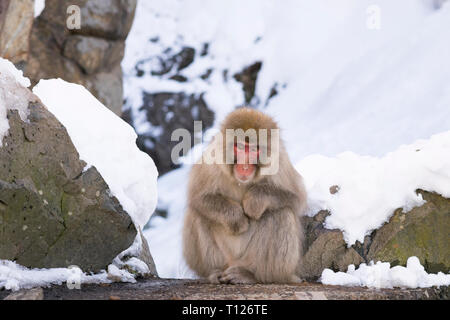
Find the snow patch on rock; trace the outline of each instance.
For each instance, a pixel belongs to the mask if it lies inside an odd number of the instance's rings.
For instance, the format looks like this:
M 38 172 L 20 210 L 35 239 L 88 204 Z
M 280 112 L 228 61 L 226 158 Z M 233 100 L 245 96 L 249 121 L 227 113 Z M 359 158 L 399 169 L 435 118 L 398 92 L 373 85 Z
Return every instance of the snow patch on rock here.
M 419 189 L 438 193 L 446 198 L 450 198 L 450 135 L 449 131 L 431 137 L 429 140 L 420 140 L 410 145 L 405 145 L 381 158 L 376 157 L 362 156 L 349 152 L 343 153 L 333 158 L 320 155 L 312 155 L 301 160 L 296 167 L 303 175 L 308 192 L 309 210 L 309 215 L 314 215 L 321 210 L 328 210 L 332 214 L 325 220 L 325 226 L 329 229 L 339 229 L 343 231 L 345 240 L 350 247 L 357 241 L 364 242 L 364 237 L 387 222 L 397 208 L 403 208 L 404 213 L 425 203 L 421 195 L 415 192 Z M 333 194 L 329 191 L 332 186 L 338 186 L 339 191 Z
M 66 82 L 60 79 L 41 80 L 33 91 L 66 128 L 82 160 L 96 167 L 110 188 L 112 193 L 120 202 L 125 210 L 132 218 L 137 227 L 143 228 L 148 221 L 156 206 L 157 198 L 157 181 L 158 173 L 153 161 L 148 155 L 140 151 L 136 144 L 137 135 L 131 126 L 130 126 L 101 103 L 83 86 Z
M 9 61 L 0 57 L 0 146 L 1 148 L 3 138 L 7 133 L 9 129 L 9 122 L 7 118 L 7 114 L 8 110 L 17 110 L 22 120 L 26 122 L 28 115 L 28 102 L 30 99 L 31 93 L 26 88 L 30 86 L 30 80 L 23 76 L 23 72 L 19 70 Z

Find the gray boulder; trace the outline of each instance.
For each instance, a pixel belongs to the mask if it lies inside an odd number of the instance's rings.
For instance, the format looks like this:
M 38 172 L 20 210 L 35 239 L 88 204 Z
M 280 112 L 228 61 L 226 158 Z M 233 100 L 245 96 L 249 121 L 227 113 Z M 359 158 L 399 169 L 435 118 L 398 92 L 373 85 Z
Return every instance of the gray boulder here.
M 303 218 L 303 224 L 306 232 L 304 254 L 301 265 L 301 274 L 303 278 L 309 280 L 316 279 L 321 276 L 322 272 L 325 268 L 342 271 L 346 271 L 350 264 L 358 265 L 365 262 L 362 256 L 352 247 L 348 248 L 346 243 L 340 230 L 330 230 L 325 228 L 323 224 L 329 213 L 325 211 L 320 211 L 314 218 L 306 217 Z
M 0 3 L 0 56 L 9 60 L 18 65 L 22 65 L 28 58 L 29 46 L 29 36 L 32 28 L 34 16 L 34 0 L 2 0 Z
M 304 217 L 303 222 L 306 232 L 306 238 L 301 271 L 303 277 L 307 279 L 318 279 L 325 268 L 345 272 L 351 263 L 358 267 L 361 263 L 378 262 L 376 261 L 390 262 L 392 266 L 400 265 L 405 266 L 408 258 L 414 256 L 418 257 L 421 263 L 429 273 L 443 272 L 448 273 L 450 269 L 450 250 L 448 232 L 450 228 L 450 200 L 433 193 L 417 190 L 427 202 L 423 206 L 413 209 L 407 213 L 403 213 L 401 209 L 396 210 L 388 222 L 365 238 L 364 243 L 358 243 L 348 248 L 340 230 L 331 230 L 325 229 L 323 224 L 329 212 L 323 211 L 318 213 L 314 218 Z
M 131 246 L 137 234 L 134 224 L 115 197 L 111 196 L 108 186 L 94 167 L 85 170 L 86 164 L 80 158 L 65 128 L 37 99 L 29 102 L 29 113 L 27 122 L 23 121 L 16 110 L 8 110 L 10 130 L 3 140 L 3 145 L 0 149 L 0 259 L 12 260 L 26 267 L 37 268 L 67 267 L 75 265 L 86 271 L 95 272 L 106 268 L 118 254 Z

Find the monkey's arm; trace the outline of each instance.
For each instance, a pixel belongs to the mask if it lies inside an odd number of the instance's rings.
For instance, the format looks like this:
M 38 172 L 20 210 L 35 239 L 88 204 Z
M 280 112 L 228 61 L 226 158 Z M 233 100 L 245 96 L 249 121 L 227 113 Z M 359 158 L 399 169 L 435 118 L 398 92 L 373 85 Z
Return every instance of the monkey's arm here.
M 242 206 L 237 202 L 217 193 L 210 193 L 197 197 L 191 201 L 191 206 L 201 215 L 211 221 L 217 222 L 222 225 L 232 233 L 235 234 L 241 234 L 248 230 L 249 224 L 248 218 L 244 213 Z
M 290 191 L 279 188 L 273 185 L 263 183 L 265 184 L 256 184 L 249 188 L 243 199 L 243 206 L 245 214 L 251 218 L 257 220 L 259 220 L 265 211 L 269 210 L 273 210 L 275 211 L 282 208 L 291 208 L 295 213 L 298 209 L 300 200 L 299 196 Z

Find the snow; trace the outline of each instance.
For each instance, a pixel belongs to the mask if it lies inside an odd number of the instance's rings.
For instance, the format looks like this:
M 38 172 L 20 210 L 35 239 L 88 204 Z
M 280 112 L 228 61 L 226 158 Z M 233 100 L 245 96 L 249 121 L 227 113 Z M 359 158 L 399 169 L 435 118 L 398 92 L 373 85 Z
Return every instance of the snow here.
M 0 57 L 0 147 L 4 146 L 2 141 L 9 129 L 9 123 L 7 119 L 7 114 L 8 110 L 18 110 L 20 116 L 23 121 L 26 121 L 28 116 L 28 102 L 31 95 L 28 90 L 24 89 L 30 86 L 30 80 L 24 77 L 22 71 L 17 70 L 11 62 Z
M 124 64 L 126 103 L 138 120 L 135 124 L 140 134 L 149 130 L 144 113 L 138 109 L 142 104 L 142 92 L 170 92 L 205 93 L 204 98 L 208 105 L 216 114 L 216 128 L 226 114 L 244 101 L 241 85 L 231 76 L 257 61 L 263 62 L 252 104 L 272 115 L 278 121 L 292 161 L 306 180 L 312 214 L 314 209 L 329 209 L 333 212 L 326 222 L 328 228 L 338 227 L 344 232 L 347 243 L 351 245 L 388 220 L 394 209 L 401 208 L 407 211 L 424 202 L 414 191 L 419 188 L 449 196 L 449 160 L 450 99 L 450 45 L 441 32 L 450 28 L 450 2 L 427 0 L 372 1 L 368 0 L 319 1 L 299 0 L 284 1 L 282 6 L 271 0 L 229 1 L 225 4 L 204 0 L 180 1 L 168 0 L 163 2 L 139 1 L 135 23 L 128 39 Z M 150 228 L 144 231 L 161 277 L 180 278 L 192 275 L 185 265 L 181 252 L 181 231 L 185 206 L 186 179 L 189 168 L 188 164 L 159 179 L 159 207 L 168 211 L 168 219 L 157 217 L 151 220 Z M 158 58 L 169 46 L 175 53 L 185 46 L 193 47 L 197 51 L 194 63 L 180 73 L 190 80 L 184 83 L 169 80 L 173 73 L 160 77 L 152 76 L 149 71 L 159 68 Z M 210 68 L 214 70 L 208 81 L 202 81 L 199 76 Z M 136 76 L 135 63 L 144 61 L 140 66 L 146 73 L 141 77 Z M 380 13 L 379 26 L 370 29 L 376 11 Z M 200 53 L 205 43 L 209 43 L 209 54 L 201 58 Z M 268 101 L 269 92 L 276 85 L 279 94 Z M 340 187 L 339 193 L 333 196 L 328 189 L 336 184 Z M 229 76 L 225 82 L 222 74 L 226 69 Z
M 266 111 L 276 117 L 284 130 L 290 134 L 285 135 L 287 146 L 296 161 L 313 153 L 332 156 L 345 151 L 351 151 L 363 155 L 380 156 L 392 151 L 402 144 L 409 144 L 415 141 L 450 129 L 449 118 L 450 88 L 447 84 L 450 80 L 450 43 L 441 37 L 441 30 L 450 28 L 450 4 L 437 11 L 424 6 L 424 1 L 397 1 L 389 3 L 381 2 L 382 22 L 380 31 L 370 30 L 360 25 L 359 17 L 364 5 L 354 12 L 345 24 L 332 31 L 328 42 L 318 53 L 307 60 L 308 68 L 301 63 L 292 63 L 293 73 L 298 76 L 288 82 L 286 90 L 272 101 Z M 282 108 L 293 104 L 289 112 L 279 112 Z
M 410 145 L 405 145 L 381 158 L 376 157 L 362 156 L 349 152 L 343 153 L 335 157 L 327 157 L 319 155 L 312 155 L 301 160 L 297 166 L 298 171 L 302 172 L 308 192 L 309 214 L 313 215 L 322 210 L 329 210 L 332 214 L 325 220 L 325 226 L 330 229 L 341 229 L 344 233 L 344 237 L 348 245 L 353 245 L 357 241 L 364 242 L 364 237 L 387 222 L 396 209 L 401 208 L 406 212 L 425 203 L 421 196 L 415 192 L 419 189 L 435 192 L 450 199 L 450 135 L 450 131 L 447 132 L 433 136 L 428 140 L 420 140 Z M 339 186 L 339 192 L 332 195 L 329 190 L 333 186 Z
M 382 288 L 426 288 L 436 286 L 450 286 L 450 275 L 441 273 L 435 274 L 428 274 L 417 257 L 409 257 L 406 267 L 399 266 L 391 267 L 389 263 L 381 263 L 383 262 L 372 263 L 368 265 L 362 263 L 357 270 L 354 265 L 350 265 L 347 272 L 334 272 L 329 269 L 325 269 L 322 274 L 320 281 L 326 285 L 354 286 L 358 286 L 381 289 Z
M 35 8 L 34 9 L 35 13 L 35 17 L 37 17 L 41 14 L 45 7 L 45 0 L 35 0 L 34 3 Z
M 156 217 L 150 220 L 150 228 L 144 230 L 144 235 L 147 239 L 151 253 L 155 261 L 157 271 L 159 276 L 163 278 L 193 278 L 194 274 L 187 266 L 183 259 L 181 246 L 183 218 L 185 207 L 185 203 L 186 183 L 181 183 L 188 178 L 189 166 L 186 166 L 181 169 L 174 171 L 163 176 L 158 183 L 159 188 L 158 191 L 159 195 L 158 206 L 165 209 L 170 213 L 167 219 Z
M 136 143 L 137 136 L 133 128 L 100 103 L 90 92 L 80 85 L 68 83 L 60 79 L 42 80 L 34 87 L 33 92 L 40 98 L 43 103 L 58 119 L 66 128 L 81 158 L 90 166 L 95 166 L 110 188 L 111 192 L 120 202 L 124 209 L 131 217 L 137 227 L 143 228 L 148 221 L 156 206 L 157 198 L 157 171 L 153 161 L 149 156 L 138 149 Z
M 230 110 L 244 102 L 241 86 L 231 76 L 257 60 L 263 62 L 256 89 L 258 106 L 267 106 L 267 111 L 276 117 L 286 132 L 293 133 L 285 137 L 293 158 L 297 159 L 315 153 L 332 156 L 347 150 L 368 155 L 380 155 L 393 150 L 401 144 L 414 141 L 449 129 L 445 120 L 450 111 L 443 107 L 449 100 L 448 88 L 435 85 L 448 82 L 450 65 L 448 42 L 442 40 L 441 30 L 448 28 L 449 4 L 437 11 L 433 0 L 376 1 L 381 13 L 380 30 L 372 30 L 367 27 L 368 11 L 373 1 L 344 0 L 338 3 L 329 0 L 313 1 L 286 1 L 282 7 L 270 0 L 229 1 L 225 3 L 200 0 L 184 1 L 169 0 L 164 2 L 142 1 L 138 4 L 135 23 L 128 38 L 125 58 L 123 63 L 127 104 L 138 119 L 142 102 L 142 92 L 205 92 L 204 99 L 216 113 L 218 124 Z M 185 46 L 194 47 L 197 52 L 194 63 L 181 72 L 190 80 L 185 84 L 170 80 L 172 73 L 161 77 L 153 77 L 150 72 L 159 68 L 158 57 L 165 56 L 164 52 L 169 46 L 175 53 Z M 278 84 L 279 95 L 267 102 L 267 98 L 274 84 Z M 139 67 L 147 72 L 143 77 L 137 77 L 135 68 L 137 61 L 146 61 Z M 423 124 L 411 132 L 409 124 L 420 116 Z M 198 77 L 209 69 L 214 71 L 206 82 Z M 200 53 L 205 43 L 209 43 L 209 54 L 201 58 Z M 138 133 L 146 132 L 145 125 L 141 130 L 140 121 L 137 126 Z M 226 69 L 230 76 L 224 82 L 223 73 Z M 361 133 L 357 139 L 353 134 L 356 129 Z M 425 114 L 423 101 L 429 101 Z M 333 144 L 323 144 L 331 139 L 335 140 Z M 155 43 L 148 39 L 159 39 Z
M 109 279 L 115 280 L 117 282 L 125 282 L 136 283 L 136 281 L 133 275 L 128 272 L 128 271 L 120 269 L 116 266 L 112 264 L 108 266 L 108 275 Z
M 98 274 L 88 274 L 84 273 L 77 267 L 45 269 L 29 269 L 10 261 L 0 260 L 0 289 L 16 291 L 25 289 L 29 289 L 37 287 L 49 287 L 53 285 L 62 285 L 66 284 L 71 289 L 79 289 L 82 284 L 106 284 L 116 282 L 129 282 L 134 283 L 136 281 L 133 275 L 126 271 L 118 269 L 115 265 L 108 266 L 108 272 L 104 271 Z
M 23 76 L 23 71 L 16 69 L 16 68 L 13 63 L 8 60 L 5 59 L 0 57 L 0 75 L 1 73 L 3 78 L 4 77 L 8 78 L 8 80 L 24 87 L 28 87 L 32 84 L 31 83 L 29 79 Z

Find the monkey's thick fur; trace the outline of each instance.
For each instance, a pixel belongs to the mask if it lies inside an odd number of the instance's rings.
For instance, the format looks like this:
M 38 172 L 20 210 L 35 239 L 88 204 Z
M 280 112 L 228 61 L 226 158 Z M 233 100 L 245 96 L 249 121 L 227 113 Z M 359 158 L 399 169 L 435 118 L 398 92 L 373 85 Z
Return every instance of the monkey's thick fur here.
M 188 190 L 188 204 L 183 231 L 183 253 L 189 267 L 201 277 L 206 278 L 213 283 L 243 284 L 248 283 L 300 283 L 299 266 L 302 253 L 303 232 L 300 221 L 306 207 L 306 194 L 301 177 L 292 165 L 280 140 L 280 163 L 278 173 L 271 176 L 259 176 L 259 170 L 251 182 L 247 184 L 239 183 L 233 175 L 233 165 L 221 164 L 195 164 L 191 171 Z M 242 108 L 230 114 L 222 125 L 222 134 L 227 129 L 277 129 L 277 125 L 270 117 L 258 111 L 247 108 Z

